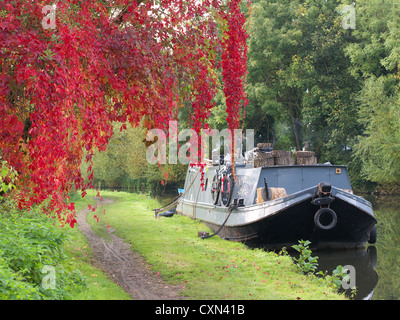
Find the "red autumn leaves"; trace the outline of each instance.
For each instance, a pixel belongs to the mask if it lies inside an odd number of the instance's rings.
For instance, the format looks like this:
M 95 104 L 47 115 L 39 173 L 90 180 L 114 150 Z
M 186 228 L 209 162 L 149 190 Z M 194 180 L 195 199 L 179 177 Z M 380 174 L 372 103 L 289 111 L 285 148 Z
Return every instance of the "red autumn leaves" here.
M 91 162 L 95 150 L 104 150 L 112 134 L 112 122 L 122 122 L 122 129 L 127 121 L 136 126 L 142 121 L 149 128 L 165 128 L 169 120 L 176 118 L 180 107 L 191 107 L 192 127 L 199 132 L 210 113 L 216 89 L 216 53 L 222 45 L 222 63 L 230 127 L 238 126 L 240 105 L 245 105 L 243 86 L 246 70 L 246 35 L 243 27 L 244 19 L 239 7 L 241 0 L 230 0 L 228 13 L 221 10 L 220 1 L 204 1 L 162 0 L 157 8 L 149 1 L 118 0 L 107 6 L 101 2 L 91 1 L 59 0 L 56 7 L 56 28 L 44 30 L 41 23 L 43 18 L 42 7 L 49 4 L 45 1 L 16 0 L 11 3 L 0 2 L 0 156 L 19 172 L 16 197 L 21 209 L 45 202 L 45 211 L 56 211 L 62 223 L 74 226 L 74 210 L 65 198 L 70 191 L 88 189 L 93 172 L 88 170 L 89 183 L 85 182 L 80 170 L 81 161 Z M 217 12 L 225 18 L 229 27 L 222 42 L 218 37 L 214 20 L 211 12 Z
M 245 18 L 240 9 L 241 0 L 231 0 L 229 3 L 229 12 L 225 13 L 224 16 L 228 24 L 228 28 L 222 42 L 224 49 L 222 55 L 222 64 L 224 84 L 224 91 L 226 99 L 227 110 L 228 116 L 227 120 L 229 124 L 229 129 L 233 130 L 240 127 L 239 119 L 240 120 L 239 114 L 242 107 L 244 111 L 244 108 L 248 103 L 244 89 L 244 85 L 247 73 L 247 46 L 246 44 L 247 34 L 244 28 Z

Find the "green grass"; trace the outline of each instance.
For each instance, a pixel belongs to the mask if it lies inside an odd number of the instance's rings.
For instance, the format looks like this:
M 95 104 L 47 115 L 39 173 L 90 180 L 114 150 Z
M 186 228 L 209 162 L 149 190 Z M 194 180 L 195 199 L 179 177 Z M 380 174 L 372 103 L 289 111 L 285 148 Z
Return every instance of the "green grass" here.
M 212 238 L 203 240 L 197 237 L 198 231 L 211 231 L 204 224 L 186 217 L 175 215 L 171 218 L 162 217 L 155 219 L 152 209 L 161 206 L 157 201 L 144 195 L 115 192 L 103 191 L 101 196 L 116 201 L 112 204 L 107 204 L 100 208 L 94 213 L 89 213 L 87 219 L 97 234 L 107 238 L 107 223 L 115 230 L 115 234 L 131 244 L 132 249 L 144 256 L 154 272 L 158 272 L 165 281 L 172 284 L 180 284 L 185 287 L 182 293 L 186 298 L 202 300 L 227 299 L 236 299 L 240 300 L 251 299 L 263 300 L 276 299 L 346 299 L 343 295 L 336 294 L 333 290 L 317 280 L 314 276 L 307 276 L 298 273 L 291 258 L 287 256 L 280 256 L 274 253 L 258 249 L 250 249 L 243 244 L 226 241 L 217 236 Z M 76 201 L 77 208 L 83 207 L 95 194 L 90 191 L 86 199 Z M 78 244 L 81 249 L 84 242 L 76 234 Z M 99 222 L 92 217 L 95 213 L 100 218 Z M 104 297 L 108 299 L 115 296 L 105 297 L 112 292 L 106 292 Z M 82 251 L 85 261 L 87 261 L 86 252 Z M 89 275 L 92 271 L 88 270 L 84 272 Z M 96 278 L 97 284 L 100 278 Z

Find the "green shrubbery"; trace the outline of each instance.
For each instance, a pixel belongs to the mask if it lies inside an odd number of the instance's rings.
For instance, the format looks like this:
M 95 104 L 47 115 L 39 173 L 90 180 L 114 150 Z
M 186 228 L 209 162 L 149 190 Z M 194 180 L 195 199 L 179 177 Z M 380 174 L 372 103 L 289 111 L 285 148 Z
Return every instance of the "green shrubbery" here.
M 312 243 L 307 240 L 299 240 L 297 245 L 293 245 L 292 248 L 299 252 L 299 257 L 297 258 L 293 257 L 297 270 L 302 273 L 312 275 L 316 275 L 318 281 L 334 289 L 339 291 L 342 286 L 343 279 L 345 282 L 349 282 L 350 277 L 345 270 L 343 266 L 339 265 L 332 271 L 332 275 L 329 275 L 327 271 L 319 271 L 315 273 L 318 267 L 318 256 L 311 257 L 312 252 L 308 246 Z M 356 288 L 351 292 L 350 297 L 354 296 L 356 292 Z M 284 253 L 287 253 L 285 249 Z
M 312 252 L 309 248 L 309 245 L 312 243 L 309 241 L 299 240 L 298 245 L 294 245 L 291 247 L 300 253 L 299 258 L 293 258 L 294 261 L 296 266 L 299 271 L 305 274 L 312 272 L 312 273 L 317 269 L 318 265 L 318 260 L 319 258 L 317 256 L 313 257 L 311 256 Z
M 67 240 L 67 230 L 54 224 L 54 220 L 35 211 L 27 212 L 16 211 L 11 200 L 2 199 L 0 203 L 0 300 L 11 299 L 68 299 L 86 287 L 86 282 L 81 273 L 73 269 L 66 263 L 63 246 Z M 53 273 L 47 272 L 45 266 L 49 266 Z M 48 280 L 50 276 L 54 279 L 50 286 Z

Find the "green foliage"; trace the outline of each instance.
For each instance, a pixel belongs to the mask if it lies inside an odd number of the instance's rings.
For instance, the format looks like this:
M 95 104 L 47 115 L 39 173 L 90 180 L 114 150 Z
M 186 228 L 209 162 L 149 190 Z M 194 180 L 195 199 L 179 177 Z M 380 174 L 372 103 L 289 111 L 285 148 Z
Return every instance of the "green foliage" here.
M 316 272 L 318 265 L 319 256 L 311 257 L 312 251 L 308 248 L 311 242 L 307 240 L 299 240 L 297 245 L 293 245 L 292 248 L 299 252 L 299 258 L 293 258 L 298 271 L 302 273 L 307 274 L 310 276 L 317 276 L 316 279 L 319 283 L 330 287 L 337 291 L 341 289 L 342 285 L 342 281 L 349 281 L 350 274 L 343 272 L 343 266 L 339 265 L 333 270 L 331 276 L 326 272 L 320 271 Z M 282 254 L 286 255 L 287 254 L 286 250 L 283 250 Z M 352 296 L 354 296 L 356 292 L 354 289 L 352 292 Z
M 0 213 L 0 300 L 13 299 L 68 299 L 85 287 L 85 278 L 77 271 L 69 267 L 64 261 L 65 256 L 63 247 L 67 239 L 67 231 L 54 224 L 55 220 L 43 215 L 39 212 L 34 210 L 30 212 L 20 212 L 14 209 L 12 200 L 7 200 L 7 213 L 3 204 Z M 49 288 L 43 287 L 43 280 L 46 275 L 43 271 L 45 266 L 53 266 L 55 271 L 55 288 Z
M 93 185 L 99 189 L 104 188 L 130 189 L 144 192 L 149 190 L 153 194 L 157 194 L 164 190 L 167 183 L 174 184 L 178 184 L 181 188 L 184 182 L 187 166 L 178 163 L 175 165 L 167 164 L 160 166 L 149 164 L 146 158 L 146 154 L 147 148 L 144 142 L 146 135 L 146 130 L 140 127 L 132 127 L 127 124 L 126 129 L 121 129 L 121 124 L 115 124 L 112 137 L 107 147 L 106 151 L 99 152 L 95 152 L 93 159 Z M 82 163 L 81 169 L 84 174 L 88 169 L 88 164 Z
M 362 162 L 362 173 L 364 177 L 381 184 L 392 184 L 400 182 L 400 111 L 398 86 L 393 79 L 382 76 L 378 78 L 372 77 L 368 80 L 361 94 L 363 104 L 359 111 L 360 121 L 365 127 L 365 134 L 359 138 L 356 150 L 356 156 L 360 158 Z
M 251 36 L 249 40 L 249 82 L 248 89 L 250 100 L 249 108 L 255 109 L 261 108 L 263 112 L 272 116 L 275 123 L 284 123 L 291 128 L 291 133 L 281 132 L 274 128 L 277 138 L 270 142 L 279 143 L 281 139 L 291 139 L 291 146 L 300 149 L 303 145 L 303 141 L 308 140 L 321 160 L 334 162 L 348 160 L 347 146 L 352 143 L 352 137 L 356 134 L 358 127 L 356 119 L 354 99 L 359 86 L 348 70 L 350 61 L 345 55 L 344 50 L 351 38 L 351 34 L 342 28 L 340 10 L 341 1 L 320 1 L 316 0 L 300 1 L 273 1 L 259 0 L 253 1 L 252 14 L 248 22 Z M 285 142 L 278 147 L 291 147 Z M 255 117 L 261 117 L 256 112 Z
M 361 1 L 357 6 L 359 21 L 355 35 L 356 41 L 347 47 L 346 52 L 352 62 L 350 70 L 355 77 L 363 79 L 363 86 L 358 95 L 360 103 L 358 111 L 359 122 L 364 129 L 355 146 L 355 156 L 360 162 L 362 178 L 381 184 L 398 186 L 400 179 L 399 165 L 400 161 L 399 128 L 400 130 L 399 115 L 400 106 L 399 101 L 400 76 L 399 72 L 400 58 L 399 52 L 400 44 L 399 40 L 400 7 L 397 1 L 384 1 L 373 0 L 371 1 Z
M 0 161 L 0 192 L 6 193 L 14 188 L 15 188 L 15 182 L 17 178 L 17 173 L 13 168 L 8 165 L 7 161 L 2 160 L 4 161 Z
M 350 275 L 346 272 L 344 272 L 343 267 L 344 266 L 338 265 L 332 272 L 331 276 L 326 272 L 324 272 L 320 271 L 315 274 L 318 276 L 318 281 L 338 291 L 341 290 L 343 281 L 345 282 L 349 282 L 350 280 Z M 357 288 L 355 287 L 350 291 L 348 295 L 350 298 L 354 298 L 356 296 L 357 292 Z
M 311 244 L 311 242 L 307 240 L 299 240 L 299 244 L 298 245 L 294 245 L 291 247 L 300 253 L 299 258 L 294 258 L 295 264 L 298 270 L 303 273 L 305 274 L 310 273 L 314 273 L 316 269 L 318 266 L 318 258 L 317 256 L 313 257 L 311 256 L 312 252 L 309 248 L 309 244 Z
M 293 26 L 296 10 L 300 1 L 271 1 L 261 0 L 252 2 L 251 15 L 248 20 L 247 27 L 251 36 L 248 41 L 249 48 L 248 61 L 248 84 L 247 89 L 250 102 L 246 112 L 248 125 L 255 125 L 256 135 L 269 138 L 271 142 L 278 142 L 281 136 L 275 135 L 276 131 L 273 127 L 275 123 L 288 123 L 292 129 L 292 146 L 296 146 L 299 135 L 301 120 L 301 94 L 298 85 L 286 80 L 288 79 L 293 57 L 299 51 L 303 38 L 300 30 Z M 265 115 L 273 117 L 273 121 Z
M 348 282 L 350 281 L 350 275 L 347 273 L 343 272 L 343 266 L 339 265 L 336 269 L 332 271 L 333 282 L 337 287 L 339 290 L 342 285 L 342 283 L 343 281 Z
M 113 134 L 105 152 L 96 152 L 93 161 L 94 179 L 95 185 L 100 183 L 108 187 L 112 187 L 121 186 L 128 177 L 134 180 L 140 178 L 146 170 L 147 164 L 145 156 L 146 154 L 146 148 L 143 142 L 145 135 L 145 131 L 140 128 L 133 128 L 127 125 L 127 129 L 121 129 L 121 124 L 115 124 Z
M 396 0 L 366 0 L 356 1 L 356 29 L 344 29 L 342 25 L 343 16 L 341 9 L 352 2 L 344 0 L 325 1 L 321 0 L 271 0 L 253 0 L 247 23 L 249 34 L 248 82 L 247 91 L 250 102 L 246 111 L 246 127 L 256 129 L 256 139 L 272 142 L 278 148 L 288 149 L 301 148 L 304 141 L 309 141 L 320 163 L 328 161 L 334 164 L 347 164 L 352 180 L 357 187 L 371 186 L 370 182 L 395 186 L 400 183 L 399 117 L 400 61 L 400 6 Z

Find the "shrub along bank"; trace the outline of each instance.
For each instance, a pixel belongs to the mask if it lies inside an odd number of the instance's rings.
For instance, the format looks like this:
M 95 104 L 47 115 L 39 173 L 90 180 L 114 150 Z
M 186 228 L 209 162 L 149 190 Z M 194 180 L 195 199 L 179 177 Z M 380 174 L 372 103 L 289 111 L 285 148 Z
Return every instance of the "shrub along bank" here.
M 27 212 L 16 211 L 11 200 L 7 200 L 0 205 L 0 300 L 31 299 L 70 299 L 79 292 L 86 288 L 86 280 L 80 271 L 70 266 L 65 253 L 64 247 L 68 239 L 68 230 L 54 226 L 54 220 L 41 214 L 38 209 Z
M 16 210 L 12 199 L 2 198 L 0 204 L 0 300 L 64 300 L 68 299 L 89 300 L 131 299 L 126 293 L 100 270 L 91 265 L 93 259 L 91 250 L 85 238 L 77 228 L 72 229 L 68 227 L 60 228 L 57 224 L 58 220 L 42 215 L 39 207 L 29 212 Z M 81 200 L 81 208 L 85 202 Z

